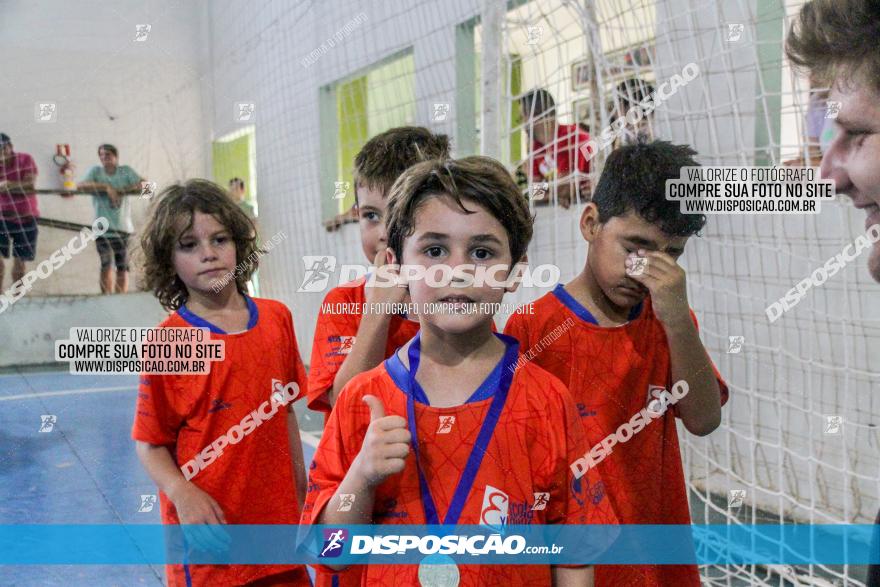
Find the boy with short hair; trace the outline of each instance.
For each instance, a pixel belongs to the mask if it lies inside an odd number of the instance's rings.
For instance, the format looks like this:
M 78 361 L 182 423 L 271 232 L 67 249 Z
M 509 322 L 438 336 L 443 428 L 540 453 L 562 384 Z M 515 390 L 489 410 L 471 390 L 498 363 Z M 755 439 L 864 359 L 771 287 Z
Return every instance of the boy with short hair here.
M 573 201 L 577 203 L 579 197 L 585 199 L 589 197 L 589 181 L 586 177 L 590 168 L 585 148 L 590 139 L 589 134 L 577 124 L 561 124 L 558 119 L 555 102 L 551 93 L 542 87 L 529 91 L 518 99 L 525 132 L 529 136 L 531 167 L 528 158 L 524 163 L 528 177 L 531 182 L 556 182 L 556 201 L 564 208 L 568 208 Z M 536 204 L 548 204 L 550 199 L 536 199 Z
M 493 332 L 493 314 L 485 309 L 499 302 L 511 286 L 503 288 L 463 280 L 496 265 L 506 274 L 522 259 L 532 234 L 532 223 L 527 204 L 503 165 L 487 157 L 470 157 L 456 161 L 420 163 L 406 171 L 392 189 L 387 217 L 388 239 L 387 262 L 423 267 L 428 275 L 450 267 L 465 271 L 437 281 L 413 277 L 408 281 L 409 296 L 419 311 L 420 333 L 381 365 L 349 381 L 330 416 L 314 459 L 302 524 L 504 524 L 617 524 L 597 471 L 591 471 L 583 483 L 575 483 L 570 466 L 587 448 L 571 397 L 560 381 L 534 364 L 516 368 L 519 348 L 514 339 Z M 536 565 L 458 565 L 447 556 L 442 569 L 463 585 L 593 585 L 590 567 L 555 567 Z M 365 585 L 417 585 L 421 576 L 439 571 L 425 562 L 406 566 L 374 565 L 363 567 Z
M 377 365 L 418 332 L 418 323 L 403 316 L 377 312 L 337 314 L 326 310 L 333 307 L 362 308 L 364 304 L 377 304 L 403 302 L 406 291 L 399 287 L 367 288 L 365 277 L 332 289 L 326 296 L 317 319 L 309 373 L 308 408 L 329 413 L 341 389 L 352 377 Z M 421 127 L 400 127 L 388 130 L 370 139 L 356 156 L 354 174 L 358 215 L 362 246 L 367 259 L 377 266 L 384 264 L 387 241 L 384 222 L 388 191 L 398 176 L 415 163 L 429 159 L 443 159 L 449 156 L 449 141 L 447 135 L 436 135 Z
M 590 445 L 594 447 L 643 410 L 656 409 L 661 391 L 684 379 L 688 393 L 660 416 L 651 415 L 638 433 L 609 452 L 591 448 L 584 468 L 598 467 L 618 516 L 623 524 L 690 524 L 690 518 L 675 421 L 677 415 L 691 433 L 703 436 L 718 427 L 727 391 L 699 338 L 695 318 L 688 305 L 684 271 L 677 262 L 689 237 L 704 227 L 705 216 L 680 214 L 677 203 L 665 200 L 665 180 L 679 177 L 681 166 L 698 166 L 691 148 L 662 141 L 621 147 L 610 154 L 591 202 L 586 205 L 580 220 L 581 233 L 589 244 L 586 266 L 574 280 L 533 302 L 534 314 L 514 314 L 504 330 L 518 339 L 523 350 L 539 348 L 533 361 L 565 382 L 577 405 Z M 696 566 L 597 566 L 597 585 L 699 586 L 700 582 Z M 551 342 L 544 337 L 566 321 L 575 323 Z
M 418 332 L 419 323 L 404 316 L 380 312 L 358 312 L 334 313 L 332 307 L 363 308 L 365 304 L 390 304 L 404 301 L 406 290 L 398 287 L 365 287 L 368 278 L 364 277 L 334 288 L 327 293 L 318 315 L 313 343 L 308 381 L 307 405 L 311 409 L 329 414 L 341 389 L 354 376 L 379 364 Z M 363 251 L 368 260 L 378 267 L 384 263 L 387 240 L 384 220 L 387 204 L 387 196 L 392 184 L 405 170 L 414 164 L 428 159 L 443 159 L 449 157 L 449 141 L 447 135 L 436 135 L 422 127 L 397 127 L 379 134 L 369 140 L 355 158 L 354 178 L 357 214 Z M 346 587 L 361 584 L 358 567 L 334 574 L 318 573 L 316 587 Z

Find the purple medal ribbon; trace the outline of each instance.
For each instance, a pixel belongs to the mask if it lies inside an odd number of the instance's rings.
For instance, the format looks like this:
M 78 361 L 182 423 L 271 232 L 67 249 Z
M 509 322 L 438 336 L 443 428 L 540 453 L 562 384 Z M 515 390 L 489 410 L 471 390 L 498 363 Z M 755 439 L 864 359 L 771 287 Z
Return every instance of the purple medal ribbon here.
M 514 366 L 518 357 L 518 344 L 514 341 L 505 341 L 506 349 L 503 359 L 489 376 L 492 382 L 489 387 L 494 391 L 493 399 L 454 493 L 449 509 L 442 524 L 457 524 L 496 426 L 505 403 L 513 377 Z M 411 433 L 411 444 L 414 452 L 419 479 L 420 490 L 427 523 L 432 526 L 441 524 L 434 501 L 419 459 L 419 444 L 416 424 L 414 403 L 416 399 L 425 404 L 429 404 L 427 397 L 416 381 L 416 375 L 419 363 L 420 343 L 420 334 L 417 334 L 408 350 L 409 366 L 408 389 L 406 389 L 408 426 Z M 478 390 L 467 402 L 473 401 L 479 396 L 489 397 Z M 510 338 L 495 334 L 501 338 Z

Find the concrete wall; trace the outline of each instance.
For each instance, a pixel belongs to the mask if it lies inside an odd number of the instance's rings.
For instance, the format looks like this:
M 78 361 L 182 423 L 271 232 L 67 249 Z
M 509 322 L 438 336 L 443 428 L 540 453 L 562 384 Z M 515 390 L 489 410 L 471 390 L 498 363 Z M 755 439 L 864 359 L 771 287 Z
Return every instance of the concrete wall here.
M 54 342 L 70 338 L 70 329 L 76 327 L 154 327 L 168 315 L 150 293 L 134 293 L 123 296 L 47 296 L 43 297 L 29 296 L 24 297 L 0 315 L 0 368 L 7 367 L 55 363 Z

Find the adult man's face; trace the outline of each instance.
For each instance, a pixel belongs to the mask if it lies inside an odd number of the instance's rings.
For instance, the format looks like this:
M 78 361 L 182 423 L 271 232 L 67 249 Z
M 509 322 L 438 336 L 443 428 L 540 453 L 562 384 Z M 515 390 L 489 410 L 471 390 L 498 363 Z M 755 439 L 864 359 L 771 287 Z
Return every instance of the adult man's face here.
M 118 156 L 108 149 L 100 148 L 98 152 L 99 158 L 102 164 L 106 167 L 116 167 L 118 160 Z
M 830 91 L 829 100 L 840 102 L 840 109 L 836 121 L 836 136 L 821 160 L 822 177 L 835 180 L 837 194 L 847 194 L 853 201 L 855 207 L 864 211 L 866 215 L 865 228 L 880 223 L 880 93 L 856 76 L 851 83 L 836 82 Z M 880 281 L 880 242 L 873 244 L 868 262 L 869 272 L 875 280 Z
M 13 157 L 14 153 L 13 147 L 11 143 L 3 143 L 0 147 L 0 160 L 5 160 L 9 159 Z

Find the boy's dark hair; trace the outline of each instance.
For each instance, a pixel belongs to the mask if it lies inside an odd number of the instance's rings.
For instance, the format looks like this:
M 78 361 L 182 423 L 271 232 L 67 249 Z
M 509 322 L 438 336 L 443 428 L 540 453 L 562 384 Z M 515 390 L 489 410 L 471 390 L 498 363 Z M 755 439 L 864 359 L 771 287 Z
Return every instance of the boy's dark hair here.
M 258 266 L 258 253 L 263 252 L 256 244 L 256 229 L 253 223 L 235 202 L 228 197 L 224 189 L 212 182 L 201 179 L 192 179 L 183 184 L 175 184 L 166 188 L 158 195 L 140 239 L 145 289 L 152 291 L 166 310 L 176 310 L 186 302 L 188 297 L 187 289 L 175 272 L 172 261 L 172 252 L 181 235 L 192 227 L 195 211 L 213 215 L 230 233 L 236 247 L 236 270 L 234 274 L 237 291 L 247 294 L 247 282 Z
M 230 185 L 234 184 L 235 185 L 241 189 L 245 189 L 245 184 L 244 180 L 238 177 L 234 177 L 228 181 Z
M 12 142 L 9 136 L 5 133 L 0 132 L 0 146 L 7 144 L 9 144 Z
M 555 113 L 555 102 L 551 93 L 547 90 L 543 88 L 536 88 L 519 97 L 519 101 L 523 111 L 526 115 L 527 119 L 540 117 L 546 113 Z
M 99 156 L 100 154 L 101 149 L 103 149 L 111 153 L 115 156 L 118 157 L 118 151 L 116 147 L 114 145 L 110 144 L 103 144 L 99 146 L 98 151 Z
M 600 222 L 604 223 L 614 217 L 623 215 L 631 210 L 643 219 L 658 226 L 664 233 L 674 236 L 690 236 L 699 232 L 706 223 L 705 215 L 680 213 L 679 202 L 666 200 L 666 180 L 680 178 L 681 168 L 687 166 L 695 167 L 700 165 L 692 157 L 698 153 L 686 145 L 675 145 L 665 140 L 624 146 L 613 151 L 607 159 L 592 199 L 598 209 Z
M 447 135 L 433 133 L 425 127 L 395 127 L 371 138 L 362 148 L 355 158 L 354 177 L 355 186 L 362 185 L 372 189 L 380 190 L 383 194 L 387 194 L 393 183 L 406 169 L 417 163 L 432 159 L 444 159 L 449 157 L 449 139 Z
M 405 171 L 391 188 L 387 213 L 385 217 L 388 247 L 396 253 L 398 262 L 402 262 L 403 241 L 414 233 L 415 227 L 415 217 L 419 207 L 431 197 L 449 195 L 465 213 L 475 213 L 464 205 L 466 200 L 480 205 L 502 224 L 508 236 L 513 264 L 519 262 L 525 254 L 533 233 L 533 219 L 529 212 L 528 203 L 506 168 L 496 160 L 482 156 L 472 156 L 460 159 L 434 160 L 418 164 Z
M 785 46 L 787 56 L 796 66 L 808 69 L 824 83 L 829 84 L 838 78 L 850 83 L 854 76 L 864 75 L 869 87 L 875 92 L 880 93 L 880 45 L 876 42 L 880 35 L 880 3 L 875 0 L 812 0 L 803 6 L 788 35 Z

